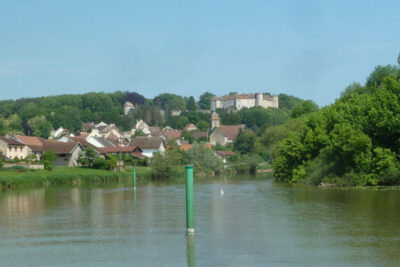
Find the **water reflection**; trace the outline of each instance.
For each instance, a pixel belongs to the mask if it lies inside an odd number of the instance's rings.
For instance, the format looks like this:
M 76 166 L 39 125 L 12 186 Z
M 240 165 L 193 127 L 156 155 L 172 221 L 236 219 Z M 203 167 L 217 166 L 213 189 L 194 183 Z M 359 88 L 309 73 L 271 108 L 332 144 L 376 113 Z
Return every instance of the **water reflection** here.
M 232 266 L 269 265 L 396 265 L 400 260 L 400 190 L 360 190 L 324 189 L 296 185 L 278 184 L 271 181 L 237 180 L 227 180 L 204 182 L 195 185 L 195 212 L 196 236 L 185 237 L 185 184 L 148 184 L 137 188 L 136 192 L 129 188 L 118 186 L 99 188 L 53 188 L 0 192 L 0 266 L 21 265 L 66 265 L 70 266 L 101 265 L 172 266 L 219 265 Z M 221 199 L 221 187 L 225 193 Z
M 187 236 L 186 243 L 187 241 L 187 266 L 190 267 L 194 267 L 195 265 L 195 237 L 193 236 Z

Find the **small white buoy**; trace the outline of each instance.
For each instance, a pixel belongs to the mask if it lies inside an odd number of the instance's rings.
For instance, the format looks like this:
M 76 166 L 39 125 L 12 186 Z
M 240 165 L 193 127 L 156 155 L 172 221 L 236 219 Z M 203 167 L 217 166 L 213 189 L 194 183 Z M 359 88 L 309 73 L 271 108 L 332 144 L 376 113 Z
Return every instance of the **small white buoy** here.
M 223 197 L 224 193 L 224 191 L 221 187 L 220 192 L 221 197 Z

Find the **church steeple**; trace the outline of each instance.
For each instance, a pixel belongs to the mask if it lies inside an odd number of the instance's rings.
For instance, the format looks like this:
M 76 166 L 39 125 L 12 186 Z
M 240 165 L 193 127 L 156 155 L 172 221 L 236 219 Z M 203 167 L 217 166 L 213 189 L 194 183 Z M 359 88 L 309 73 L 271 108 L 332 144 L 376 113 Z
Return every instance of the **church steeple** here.
M 211 130 L 214 130 L 215 128 L 220 126 L 220 121 L 218 113 L 217 113 L 214 111 L 211 116 Z

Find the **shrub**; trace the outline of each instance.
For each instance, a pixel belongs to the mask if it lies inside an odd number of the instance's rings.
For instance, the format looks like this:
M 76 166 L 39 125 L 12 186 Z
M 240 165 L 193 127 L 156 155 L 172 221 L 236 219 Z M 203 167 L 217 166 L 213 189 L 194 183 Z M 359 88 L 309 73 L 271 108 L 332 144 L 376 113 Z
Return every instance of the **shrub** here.
M 50 171 L 53 169 L 53 165 L 51 161 L 47 160 L 45 160 L 44 163 L 44 169 Z

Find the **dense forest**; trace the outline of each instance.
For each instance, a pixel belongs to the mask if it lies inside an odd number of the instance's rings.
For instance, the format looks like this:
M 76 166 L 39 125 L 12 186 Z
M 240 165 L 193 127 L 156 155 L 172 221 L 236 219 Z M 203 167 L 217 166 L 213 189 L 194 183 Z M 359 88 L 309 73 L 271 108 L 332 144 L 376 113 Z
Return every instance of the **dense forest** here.
M 189 123 L 196 124 L 201 131 L 209 128 L 209 122 L 210 114 L 199 111 L 210 109 L 210 99 L 215 95 L 206 91 L 197 101 L 192 97 L 183 97 L 175 94 L 163 93 L 151 99 L 147 99 L 138 93 L 117 91 L 113 93 L 89 93 L 78 95 L 64 95 L 34 98 L 24 98 L 16 100 L 8 100 L 0 101 L 0 135 L 19 133 L 47 138 L 51 130 L 63 127 L 76 134 L 81 130 L 83 122 L 99 122 L 114 123 L 122 130 L 128 130 L 134 125 L 137 119 L 142 119 L 151 126 L 164 126 L 168 125 L 174 128 L 181 129 Z M 293 108 L 305 101 L 296 97 L 280 94 L 280 108 L 275 110 L 258 108 L 246 109 L 236 113 L 228 113 L 222 110 L 218 110 L 223 124 L 245 124 L 252 129 L 259 132 L 269 126 L 283 123 L 287 121 Z M 137 108 L 126 116 L 123 113 L 123 104 L 129 100 Z M 180 116 L 171 116 L 171 110 L 184 110 Z
M 267 129 L 260 142 L 268 148 L 275 171 L 275 177 L 281 181 L 314 183 L 312 184 L 327 183 L 362 185 L 387 185 L 400 183 L 400 67 L 391 65 L 379 66 L 369 75 L 365 84 L 354 83 L 347 87 L 334 104 L 303 116 L 296 116 L 285 124 Z

